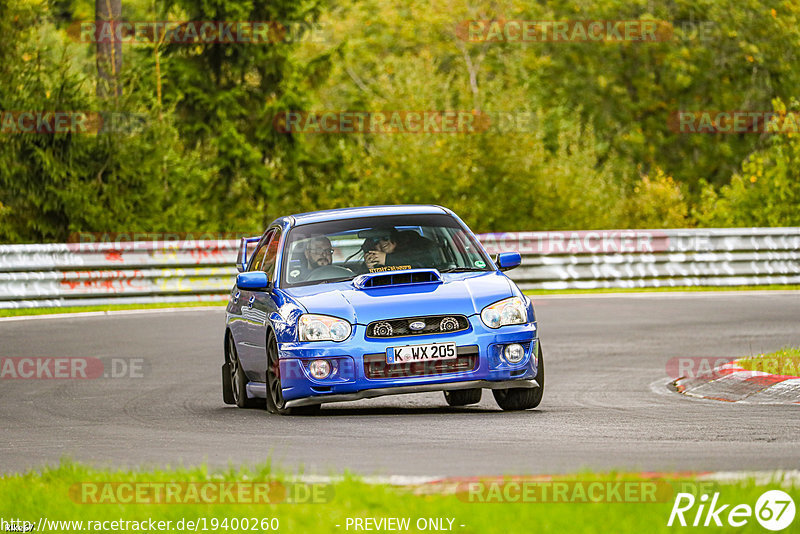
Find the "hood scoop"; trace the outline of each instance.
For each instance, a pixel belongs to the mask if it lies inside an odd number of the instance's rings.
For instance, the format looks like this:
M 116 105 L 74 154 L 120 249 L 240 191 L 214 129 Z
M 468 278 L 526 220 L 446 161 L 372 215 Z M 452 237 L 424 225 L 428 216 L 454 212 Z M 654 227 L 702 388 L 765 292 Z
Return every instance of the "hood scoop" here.
M 399 270 L 365 274 L 357 276 L 353 281 L 354 287 L 359 290 L 383 287 L 391 287 L 426 284 L 439 284 L 443 283 L 442 277 L 438 270 L 434 269 L 408 269 L 406 270 Z

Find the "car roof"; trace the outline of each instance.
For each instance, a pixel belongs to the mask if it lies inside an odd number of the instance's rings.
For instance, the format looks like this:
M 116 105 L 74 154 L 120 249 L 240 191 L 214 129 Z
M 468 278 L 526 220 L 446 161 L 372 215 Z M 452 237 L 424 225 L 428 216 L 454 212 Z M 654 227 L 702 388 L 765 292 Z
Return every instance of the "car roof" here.
M 335 209 L 297 214 L 292 216 L 296 225 L 302 225 L 320 222 L 353 218 L 395 215 L 442 214 L 450 213 L 446 209 L 440 206 L 432 205 L 386 205 L 384 206 L 372 206 Z

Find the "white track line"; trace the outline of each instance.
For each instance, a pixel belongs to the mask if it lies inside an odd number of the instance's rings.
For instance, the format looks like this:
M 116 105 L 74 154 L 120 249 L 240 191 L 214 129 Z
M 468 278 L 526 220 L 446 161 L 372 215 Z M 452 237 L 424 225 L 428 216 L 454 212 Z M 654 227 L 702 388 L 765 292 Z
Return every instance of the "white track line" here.
M 699 480 L 709 480 L 724 483 L 734 483 L 752 479 L 755 484 L 761 486 L 773 483 L 778 483 L 784 486 L 800 486 L 800 470 L 775 470 L 773 471 L 723 471 L 707 473 L 699 472 L 696 477 Z M 391 475 L 389 476 L 371 476 L 357 477 L 356 479 L 368 484 L 377 484 L 397 486 L 417 486 L 441 481 L 474 480 L 482 476 L 467 476 L 463 477 L 453 476 L 419 476 Z M 310 484 L 335 483 L 345 480 L 343 476 L 307 475 L 290 476 L 290 480 Z M 533 480 L 548 476 L 554 479 L 573 476 L 573 474 L 552 474 L 548 475 L 530 475 Z M 488 478 L 497 478 L 498 475 L 484 475 Z M 510 475 L 518 478 L 525 475 Z
M 684 298 L 688 297 L 703 298 L 714 297 L 719 296 L 723 297 L 736 296 L 772 296 L 776 295 L 783 296 L 796 296 L 800 299 L 800 290 L 756 290 L 752 291 L 743 290 L 739 291 L 670 291 L 603 293 L 567 294 L 540 294 L 528 293 L 526 290 L 526 295 L 533 300 L 568 299 L 603 298 Z
M 64 319 L 94 317 L 107 316 L 147 314 L 185 312 L 208 311 L 225 311 L 225 306 L 200 306 L 186 307 L 164 308 L 142 309 L 120 310 L 85 312 L 32 315 L 25 315 L 0 318 L 0 322 L 27 320 L 58 319 Z
M 584 299 L 623 298 L 699 298 L 741 296 L 796 296 L 800 299 L 800 290 L 756 290 L 754 291 L 701 291 L 679 292 L 648 292 L 614 293 L 560 294 L 525 294 L 533 300 Z M 25 320 L 71 318 L 142 314 L 154 313 L 220 310 L 225 309 L 221 306 L 205 306 L 123 310 L 88 312 L 62 313 L 39 315 L 25 315 L 0 318 L 0 322 Z

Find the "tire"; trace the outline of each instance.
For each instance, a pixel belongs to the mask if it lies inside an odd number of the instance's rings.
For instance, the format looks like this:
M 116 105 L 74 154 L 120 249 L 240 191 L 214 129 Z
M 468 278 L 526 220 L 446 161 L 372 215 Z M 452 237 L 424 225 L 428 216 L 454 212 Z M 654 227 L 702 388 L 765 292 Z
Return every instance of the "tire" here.
M 535 378 L 539 385 L 537 388 L 520 388 L 498 389 L 492 390 L 495 400 L 502 410 L 507 411 L 512 411 L 525 410 L 538 407 L 542 399 L 544 391 L 544 362 L 540 343 L 538 349 L 538 365 L 537 374 Z
M 227 345 L 226 353 L 228 361 L 223 367 L 223 373 L 227 367 L 230 390 L 230 395 L 229 400 L 240 408 L 263 408 L 263 399 L 254 399 L 248 398 L 246 391 L 246 386 L 249 382 L 244 372 L 240 363 L 233 339 L 232 334 L 229 334 L 226 341 Z M 223 397 L 225 401 L 227 385 L 223 383 Z
M 455 390 L 448 390 L 444 391 L 444 396 L 446 401 L 449 406 L 464 406 L 479 403 L 482 395 L 482 389 L 478 388 L 473 389 Z
M 280 374 L 279 359 L 277 341 L 274 332 L 270 331 L 267 340 L 267 408 L 270 413 L 281 415 L 312 415 L 318 413 L 321 406 L 318 404 L 292 408 L 286 408 L 282 393 L 282 386 L 280 378 Z
M 235 405 L 236 403 L 233 394 L 231 367 L 230 362 L 226 360 L 222 367 L 222 380 L 223 402 L 228 405 Z

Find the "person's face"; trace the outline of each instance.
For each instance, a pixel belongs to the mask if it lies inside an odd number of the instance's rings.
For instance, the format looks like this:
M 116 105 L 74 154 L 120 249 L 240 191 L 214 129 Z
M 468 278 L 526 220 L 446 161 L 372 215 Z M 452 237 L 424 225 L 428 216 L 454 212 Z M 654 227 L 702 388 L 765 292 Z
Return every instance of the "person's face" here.
M 377 245 L 377 249 L 382 252 L 389 254 L 395 251 L 396 247 L 396 242 L 392 241 L 390 236 L 382 236 L 378 238 Z
M 318 240 L 312 242 L 306 250 L 305 254 L 310 266 L 313 268 L 329 265 L 332 263 L 332 258 L 333 250 L 330 241 L 326 240 Z

